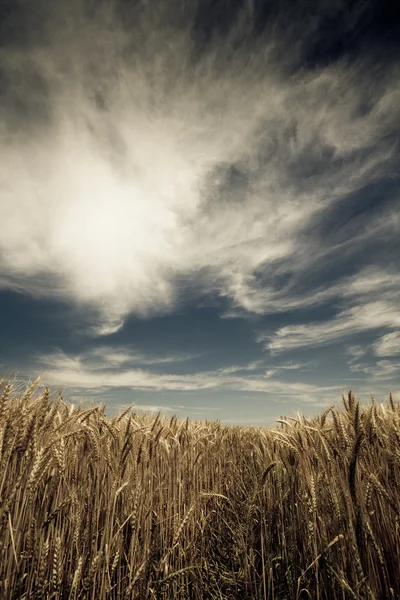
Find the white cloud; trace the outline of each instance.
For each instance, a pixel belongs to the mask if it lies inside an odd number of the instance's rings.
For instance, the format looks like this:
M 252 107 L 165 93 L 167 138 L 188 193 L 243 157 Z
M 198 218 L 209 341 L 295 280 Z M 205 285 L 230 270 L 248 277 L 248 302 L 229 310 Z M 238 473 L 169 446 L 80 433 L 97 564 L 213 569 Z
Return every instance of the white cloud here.
M 262 368 L 264 362 L 263 360 L 259 360 L 243 365 L 234 365 L 224 368 L 217 370 L 222 375 L 230 374 L 237 372 L 247 372 L 257 370 Z
M 86 17 L 83 3 L 36 3 L 35 9 L 41 17 L 37 37 L 32 29 L 26 49 L 2 49 L 0 63 L 9 83 L 0 105 L 2 173 L 0 183 L 0 251 L 1 287 L 21 290 L 37 297 L 50 297 L 74 302 L 77 307 L 96 309 L 98 316 L 85 330 L 93 335 L 109 335 L 120 330 L 127 314 L 148 315 L 173 310 L 186 290 L 184 282 L 194 279 L 201 291 L 217 293 L 229 299 L 236 309 L 260 313 L 312 305 L 326 300 L 334 291 L 321 290 L 303 299 L 289 297 L 286 290 L 275 292 L 267 280 L 260 284 L 254 273 L 283 258 L 294 270 L 309 267 L 316 258 L 311 241 L 300 241 L 298 234 L 313 218 L 347 194 L 390 172 L 395 149 L 385 136 L 397 124 L 399 85 L 397 68 L 387 62 L 378 81 L 363 62 L 351 66 L 345 62 L 288 77 L 272 52 L 281 41 L 271 33 L 262 50 L 255 41 L 234 54 L 230 41 L 217 41 L 196 58 L 190 36 L 191 12 L 176 13 L 176 27 L 161 12 L 156 35 L 151 35 L 157 10 L 166 11 L 161 5 L 139 14 L 130 39 L 107 8 L 99 9 L 97 19 Z M 306 164 L 319 163 L 326 149 L 335 162 L 309 177 L 302 174 Z M 30 120 L 15 108 L 28 97 L 38 112 Z M 293 334 L 287 330 L 272 343 L 277 350 L 282 342 L 295 345 Z M 379 232 L 394 225 L 389 213 L 380 214 Z M 368 93 L 372 110 L 363 114 L 357 109 Z M 363 294 L 372 288 L 372 281 L 344 293 Z M 358 233 L 358 242 L 372 236 L 370 227 Z M 232 183 L 230 165 L 240 173 L 239 182 Z M 325 335 L 313 329 L 315 338 Z
M 273 376 L 277 371 L 276 369 L 270 369 L 265 371 L 264 376 L 265 378 L 269 378 Z
M 260 334 L 256 341 L 263 342 L 272 355 L 305 347 L 315 347 L 343 340 L 358 333 L 383 327 L 395 328 L 400 326 L 400 314 L 398 310 L 398 301 L 395 298 L 391 299 L 368 302 L 340 311 L 334 318 L 317 323 L 311 323 L 282 327 L 272 334 Z
M 220 369 L 208 371 L 202 371 L 192 374 L 173 374 L 159 373 L 143 368 L 134 368 L 135 356 L 126 351 L 109 350 L 101 348 L 74 356 L 68 356 L 58 348 L 51 354 L 39 355 L 24 368 L 19 370 L 22 375 L 32 372 L 34 362 L 41 367 L 41 382 L 52 387 L 73 388 L 76 398 L 76 390 L 81 390 L 85 393 L 108 392 L 114 388 L 125 387 L 143 391 L 208 391 L 229 390 L 237 392 L 259 392 L 282 397 L 295 397 L 300 402 L 314 403 L 318 401 L 318 396 L 329 394 L 330 396 L 340 394 L 340 386 L 321 386 L 299 382 L 286 382 L 266 377 L 265 373 L 251 374 L 258 366 L 259 361 L 245 365 L 241 368 L 237 365 L 232 369 Z M 156 364 L 157 360 L 152 358 L 151 363 Z M 244 373 L 236 376 L 236 371 Z M 124 361 L 130 356 L 130 360 Z
M 278 370 L 282 369 L 283 370 L 292 370 L 307 369 L 311 366 L 315 366 L 316 365 L 316 361 L 310 361 L 302 363 L 290 361 L 288 362 L 289 363 L 276 365 L 275 368 Z
M 362 372 L 370 376 L 375 380 L 384 379 L 389 379 L 394 377 L 398 377 L 400 373 L 400 362 L 398 362 L 387 360 L 381 360 L 377 361 L 375 365 L 365 365 L 357 363 L 350 366 L 350 370 L 353 372 Z
M 400 330 L 389 333 L 383 336 L 379 339 L 372 345 L 374 352 L 376 356 L 391 356 L 395 355 L 400 354 Z
M 178 363 L 202 356 L 201 353 L 172 354 L 160 356 L 143 354 L 130 348 L 106 346 L 96 346 L 98 347 L 83 352 L 72 358 L 63 352 L 62 349 L 55 347 L 53 352 L 45 354 L 36 354 L 34 362 L 41 365 L 45 365 L 45 368 L 64 369 L 76 368 L 78 370 L 87 370 L 92 372 L 103 371 L 108 368 L 113 369 L 127 367 L 131 367 L 134 365 L 154 365 L 166 363 Z
M 155 413 L 162 412 L 160 413 L 170 412 L 174 412 L 174 409 L 170 407 L 166 406 L 161 406 L 144 404 L 134 404 L 133 409 L 135 411 L 143 412 L 148 413 Z
M 350 346 L 346 346 L 345 351 L 346 355 L 348 355 L 350 361 L 352 362 L 360 358 L 366 354 L 368 349 L 367 347 L 357 345 L 354 345 Z

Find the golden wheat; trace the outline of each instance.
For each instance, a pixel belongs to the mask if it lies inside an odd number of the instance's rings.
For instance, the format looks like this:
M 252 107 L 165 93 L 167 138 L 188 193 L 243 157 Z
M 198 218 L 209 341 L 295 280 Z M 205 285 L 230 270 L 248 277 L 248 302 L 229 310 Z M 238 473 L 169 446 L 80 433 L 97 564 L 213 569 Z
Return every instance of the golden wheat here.
M 370 407 L 361 405 L 352 393 L 343 398 L 344 410 L 328 407 L 319 418 L 306 419 L 300 415 L 279 419 L 279 429 L 222 426 L 220 422 L 198 422 L 130 413 L 132 406 L 110 420 L 100 407 L 72 407 L 60 396 L 52 402 L 48 388 L 34 397 L 38 379 L 22 395 L 12 397 L 12 386 L 3 380 L 0 407 L 0 597 L 9 600 L 31 598 L 105 599 L 122 598 L 196 600 L 219 598 L 251 600 L 310 597 L 322 600 L 400 597 L 399 557 L 400 493 L 400 409 L 391 396 L 388 409 L 372 400 Z

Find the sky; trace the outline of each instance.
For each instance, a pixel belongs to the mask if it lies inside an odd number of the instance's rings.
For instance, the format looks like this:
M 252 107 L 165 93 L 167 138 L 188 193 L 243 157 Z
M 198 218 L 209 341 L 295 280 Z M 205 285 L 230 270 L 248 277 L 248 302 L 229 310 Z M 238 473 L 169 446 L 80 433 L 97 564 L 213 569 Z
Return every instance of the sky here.
M 272 426 L 280 416 L 315 416 L 330 405 L 342 405 L 341 396 L 351 389 L 362 403 L 386 402 L 390 391 L 400 401 L 400 184 L 399 157 L 400 109 L 400 12 L 390 0 L 279 0 L 130 0 L 0 0 L 0 372 L 27 384 L 40 375 L 40 386 L 61 390 L 66 401 L 103 404 L 109 417 L 135 402 L 135 410 L 234 425 Z

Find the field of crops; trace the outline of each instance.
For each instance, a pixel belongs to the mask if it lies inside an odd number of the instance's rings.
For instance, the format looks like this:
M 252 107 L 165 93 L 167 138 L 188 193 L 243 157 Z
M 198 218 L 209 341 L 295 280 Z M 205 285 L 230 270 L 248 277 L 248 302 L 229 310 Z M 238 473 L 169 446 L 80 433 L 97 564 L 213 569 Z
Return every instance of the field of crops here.
M 1 599 L 146 599 L 207 600 L 321 599 L 325 600 L 400 598 L 400 407 L 390 398 L 387 405 L 372 403 L 361 406 L 351 392 L 341 400 L 342 409 L 330 408 L 317 418 L 283 418 L 274 429 L 223 426 L 218 422 L 178 422 L 176 418 L 137 416 L 133 408 L 109 420 L 100 406 L 86 410 L 68 405 L 61 396 L 51 399 L 49 388 L 39 393 L 36 382 L 23 393 L 14 394 L 12 382 L 2 380 L 0 390 L 0 595 Z

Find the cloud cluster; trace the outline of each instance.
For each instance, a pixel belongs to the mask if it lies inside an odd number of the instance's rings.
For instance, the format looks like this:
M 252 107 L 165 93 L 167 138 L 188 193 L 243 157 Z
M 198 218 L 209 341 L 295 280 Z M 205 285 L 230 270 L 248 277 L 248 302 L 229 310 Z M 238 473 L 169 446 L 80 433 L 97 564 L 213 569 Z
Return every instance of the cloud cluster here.
M 212 370 L 204 370 L 191 374 L 172 374 L 157 372 L 150 367 L 169 362 L 176 363 L 192 359 L 196 355 L 174 355 L 159 357 L 145 355 L 123 347 L 117 348 L 108 348 L 104 346 L 70 356 L 57 347 L 51 353 L 37 354 L 28 367 L 19 370 L 19 374 L 30 373 L 35 365 L 46 365 L 42 374 L 45 385 L 54 385 L 85 390 L 97 390 L 123 387 L 143 391 L 189 391 L 224 390 L 266 393 L 283 397 L 290 397 L 294 395 L 301 400 L 307 402 L 317 401 L 318 396 L 340 390 L 340 386 L 321 386 L 299 382 L 294 383 L 273 379 L 265 370 L 265 361 L 259 361 Z M 276 367 L 276 373 L 281 369 L 297 369 L 305 365 L 290 363 Z
M 33 13 L 26 5 L 15 19 L 22 32 L 0 49 L 0 72 L 6 84 L 0 98 L 0 223 L 0 286 L 42 297 L 63 298 L 81 309 L 95 309 L 98 316 L 86 332 L 103 336 L 119 330 L 128 314 L 149 315 L 171 311 L 184 299 L 188 289 L 224 297 L 230 309 L 260 314 L 313 305 L 334 296 L 362 295 L 378 281 L 354 279 L 352 288 L 321 289 L 298 296 L 292 286 L 332 252 L 345 253 L 377 237 L 393 235 L 395 226 L 393 206 L 386 203 L 372 224 L 362 220 L 354 238 L 328 243 L 307 233 L 318 220 L 366 186 L 394 174 L 399 116 L 399 64 L 381 62 L 372 53 L 352 62 L 341 60 L 312 69 L 302 68 L 298 61 L 308 48 L 283 34 L 278 15 L 255 36 L 251 12 L 242 11 L 226 34 L 214 36 L 200 44 L 198 4 L 171 2 L 132 3 L 132 13 L 125 4 L 98 3 L 96 12 L 90 4 L 75 0 L 68 2 L 36 2 Z M 395 303 L 386 299 L 343 310 L 331 324 L 281 328 L 268 344 L 272 352 L 336 339 L 367 326 L 398 326 Z M 318 40 L 318 14 L 303 23 L 302 40 Z M 285 286 L 275 285 L 281 276 L 292 277 Z

